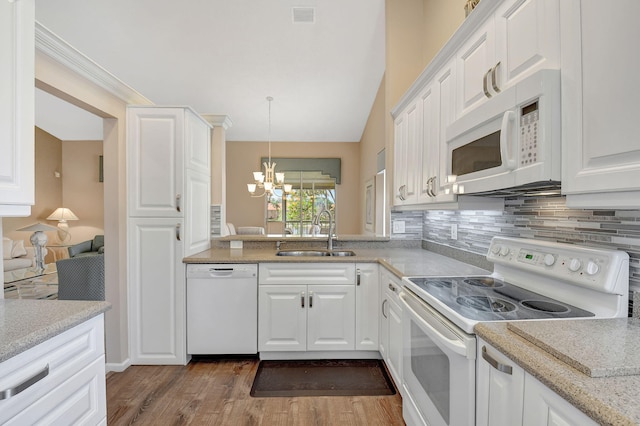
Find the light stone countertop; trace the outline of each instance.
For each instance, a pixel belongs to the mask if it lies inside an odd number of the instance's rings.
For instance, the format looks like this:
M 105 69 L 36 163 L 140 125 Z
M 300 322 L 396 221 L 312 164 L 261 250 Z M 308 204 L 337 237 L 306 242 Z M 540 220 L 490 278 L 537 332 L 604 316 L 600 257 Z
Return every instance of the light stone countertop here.
M 107 302 L 89 301 L 43 300 L 10 299 L 0 299 L 0 363 L 61 333 L 81 323 L 110 309 L 111 304 Z
M 230 249 L 224 248 L 222 249 L 212 249 L 184 258 L 184 263 L 256 263 L 279 262 L 310 263 L 317 262 L 380 263 L 392 272 L 398 277 L 428 275 L 434 276 L 469 275 L 484 275 L 491 272 L 451 258 L 419 248 L 353 248 L 356 256 L 319 257 L 305 256 L 307 257 L 276 256 L 276 250 L 272 248 Z M 349 250 L 349 247 L 340 247 L 339 250 Z
M 510 330 L 507 322 L 478 323 L 475 328 L 476 334 L 499 350 L 530 374 L 601 425 L 640 425 L 640 375 L 592 378 L 572 367 L 558 358 Z M 583 340 L 585 349 L 604 340 L 602 333 L 607 333 L 607 327 L 602 327 L 600 322 L 610 320 L 585 319 L 583 320 L 565 320 L 584 322 L 580 333 L 575 333 L 573 339 Z M 560 321 L 539 321 L 538 327 L 546 327 L 550 333 L 556 330 Z M 612 356 L 616 356 L 614 348 L 611 348 Z

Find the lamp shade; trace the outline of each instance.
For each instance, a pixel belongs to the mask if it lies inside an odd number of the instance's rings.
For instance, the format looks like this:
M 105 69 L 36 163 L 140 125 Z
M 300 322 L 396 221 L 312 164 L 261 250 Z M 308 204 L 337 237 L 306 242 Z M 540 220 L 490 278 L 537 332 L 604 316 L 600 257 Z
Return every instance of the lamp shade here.
M 70 209 L 61 207 L 55 210 L 52 214 L 47 217 L 47 220 L 55 220 L 62 221 L 75 220 L 79 220 L 79 219 Z
M 37 222 L 37 223 L 32 224 L 15 230 L 18 231 L 29 231 L 33 232 L 40 231 L 56 231 L 59 229 L 58 228 L 45 224 Z

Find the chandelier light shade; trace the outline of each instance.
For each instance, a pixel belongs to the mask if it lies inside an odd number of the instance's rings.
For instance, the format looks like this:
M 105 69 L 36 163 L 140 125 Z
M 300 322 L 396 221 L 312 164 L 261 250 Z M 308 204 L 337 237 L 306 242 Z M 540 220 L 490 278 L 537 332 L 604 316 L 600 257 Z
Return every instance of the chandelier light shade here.
M 265 99 L 268 101 L 269 108 L 268 119 L 268 162 L 263 163 L 264 168 L 264 172 L 260 171 L 254 171 L 253 173 L 254 183 L 247 183 L 247 188 L 252 197 L 261 197 L 266 195 L 270 196 L 275 195 L 275 189 L 282 189 L 285 194 L 292 190 L 292 185 L 288 184 L 284 184 L 285 173 L 281 172 L 276 173 L 275 170 L 276 163 L 271 162 L 271 103 L 274 98 L 270 96 Z M 260 194 L 255 192 L 259 189 L 263 190 Z
M 57 236 L 60 243 L 64 243 L 70 241 L 71 237 L 67 221 L 74 220 L 80 220 L 70 209 L 61 207 L 55 210 L 52 214 L 47 217 L 47 220 L 58 220 L 58 229 Z

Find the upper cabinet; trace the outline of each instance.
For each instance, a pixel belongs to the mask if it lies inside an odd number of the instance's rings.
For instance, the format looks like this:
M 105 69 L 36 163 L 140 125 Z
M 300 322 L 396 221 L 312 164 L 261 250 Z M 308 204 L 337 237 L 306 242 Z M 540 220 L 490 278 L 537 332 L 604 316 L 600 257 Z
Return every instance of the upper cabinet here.
M 595 0 L 562 0 L 561 4 L 562 106 L 562 137 L 563 163 L 562 188 L 567 197 L 567 206 L 574 208 L 640 208 L 640 143 L 636 127 L 637 102 L 640 97 L 640 87 L 636 81 L 637 71 L 640 67 L 640 51 L 635 44 L 640 38 L 640 28 L 635 21 L 640 11 L 640 3 L 636 0 L 618 0 L 611 2 L 602 2 Z
M 457 117 L 461 116 L 480 105 L 487 99 L 518 82 L 522 79 L 541 69 L 559 69 L 559 2 L 555 0 L 508 0 L 501 3 L 496 10 L 465 42 L 456 54 L 458 77 L 457 81 L 458 103 Z
M 2 0 L 0 4 L 0 94 L 0 166 L 0 216 L 29 216 L 35 199 L 34 150 L 34 99 L 35 11 L 34 0 L 20 0 L 12 1 Z

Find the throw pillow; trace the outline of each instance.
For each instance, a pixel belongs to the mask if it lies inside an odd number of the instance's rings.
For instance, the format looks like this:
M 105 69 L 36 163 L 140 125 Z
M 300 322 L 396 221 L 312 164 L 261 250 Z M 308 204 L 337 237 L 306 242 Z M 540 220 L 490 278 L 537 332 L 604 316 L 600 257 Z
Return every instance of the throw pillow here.
M 15 240 L 17 241 L 13 241 L 13 247 L 11 253 L 12 258 L 15 258 L 27 255 L 27 252 L 24 246 L 24 241 L 22 240 Z
M 3 238 L 3 260 L 8 260 L 12 258 L 11 256 L 12 252 L 13 245 L 13 241 L 7 238 Z

